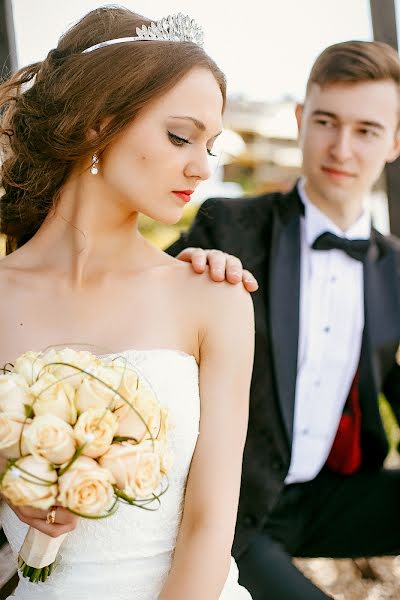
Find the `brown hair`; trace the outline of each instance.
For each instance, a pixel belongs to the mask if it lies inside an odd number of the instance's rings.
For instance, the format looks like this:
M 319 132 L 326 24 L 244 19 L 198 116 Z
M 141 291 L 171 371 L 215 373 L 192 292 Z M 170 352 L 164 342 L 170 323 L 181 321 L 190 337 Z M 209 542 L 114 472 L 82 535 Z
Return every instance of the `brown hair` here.
M 312 68 L 307 84 L 307 94 L 309 93 L 311 85 L 315 83 L 321 86 L 337 83 L 354 83 L 367 81 L 392 80 L 400 88 L 400 61 L 397 52 L 390 46 L 382 42 L 352 41 L 335 44 L 327 48 L 319 55 Z
M 141 42 L 111 45 L 83 55 L 82 50 L 105 40 L 136 35 L 136 28 L 151 21 L 122 7 L 106 6 L 91 11 L 60 38 L 57 48 L 49 52 L 45 60 L 25 67 L 0 86 L 0 137 L 3 161 L 0 167 L 0 180 L 5 192 L 0 200 L 0 232 L 7 235 L 7 252 L 14 250 L 30 239 L 34 235 L 57 200 L 58 194 L 76 162 L 91 153 L 101 150 L 151 101 L 169 90 L 194 67 L 207 68 L 212 72 L 220 88 L 225 104 L 226 92 L 225 77 L 211 58 L 196 44 L 189 42 Z M 89 139 L 88 132 L 92 127 L 95 131 L 106 116 L 112 118 L 94 140 Z

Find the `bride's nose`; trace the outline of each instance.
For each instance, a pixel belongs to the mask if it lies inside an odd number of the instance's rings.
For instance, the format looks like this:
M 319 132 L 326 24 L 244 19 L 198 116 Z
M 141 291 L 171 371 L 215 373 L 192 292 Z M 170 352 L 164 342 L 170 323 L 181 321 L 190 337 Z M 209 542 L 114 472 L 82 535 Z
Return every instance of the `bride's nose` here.
M 209 178 L 211 174 L 211 171 L 208 158 L 207 150 L 196 153 L 196 157 L 192 157 L 190 161 L 186 164 L 184 172 L 185 176 L 189 178 L 194 178 L 202 180 L 205 180 Z

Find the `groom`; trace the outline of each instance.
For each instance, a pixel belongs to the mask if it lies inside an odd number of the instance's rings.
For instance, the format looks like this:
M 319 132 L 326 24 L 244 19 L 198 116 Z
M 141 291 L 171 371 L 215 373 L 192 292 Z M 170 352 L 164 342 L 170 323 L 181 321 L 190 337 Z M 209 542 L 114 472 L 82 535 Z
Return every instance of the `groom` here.
M 238 257 L 257 279 L 260 287 L 254 295 L 256 322 L 256 349 L 248 435 L 244 458 L 241 496 L 233 552 L 239 564 L 240 582 L 250 590 L 254 600 L 321 600 L 328 597 L 301 574 L 291 562 L 291 557 L 352 557 L 400 553 L 400 471 L 382 469 L 388 446 L 379 410 L 378 395 L 383 392 L 400 421 L 400 369 L 395 360 L 400 337 L 400 243 L 373 229 L 363 203 L 387 162 L 399 155 L 400 65 L 396 52 L 384 44 L 373 42 L 345 42 L 327 48 L 315 62 L 308 82 L 305 103 L 296 110 L 303 161 L 303 177 L 290 193 L 240 199 L 210 199 L 203 205 L 191 229 L 167 251 L 174 256 L 188 246 L 220 250 Z M 179 257 L 188 260 L 204 259 L 204 253 L 190 249 Z M 214 253 L 208 258 L 217 264 L 223 257 Z

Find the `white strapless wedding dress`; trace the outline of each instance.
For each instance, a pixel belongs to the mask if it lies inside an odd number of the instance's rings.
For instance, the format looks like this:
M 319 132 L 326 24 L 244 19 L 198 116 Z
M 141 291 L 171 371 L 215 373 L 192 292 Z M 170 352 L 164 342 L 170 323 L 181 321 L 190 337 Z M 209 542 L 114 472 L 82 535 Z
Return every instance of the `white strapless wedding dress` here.
M 101 521 L 80 519 L 77 528 L 67 536 L 59 552 L 56 569 L 45 583 L 33 584 L 22 577 L 14 594 L 9 599 L 23 600 L 156 600 L 171 566 L 172 555 L 180 522 L 186 481 L 199 430 L 200 408 L 198 377 L 198 367 L 194 357 L 177 351 L 163 350 L 129 351 L 122 353 L 132 365 L 137 367 L 152 386 L 161 404 L 169 408 L 174 424 L 171 440 L 175 463 L 169 477 L 169 489 L 163 497 L 160 509 L 154 512 L 150 512 L 122 504 L 114 515 Z M 12 510 L 3 502 L 0 507 L 0 520 L 13 552 L 17 555 L 26 534 L 27 526 L 20 521 Z M 232 558 L 231 567 L 220 600 L 251 600 L 250 594 L 238 584 L 238 570 Z

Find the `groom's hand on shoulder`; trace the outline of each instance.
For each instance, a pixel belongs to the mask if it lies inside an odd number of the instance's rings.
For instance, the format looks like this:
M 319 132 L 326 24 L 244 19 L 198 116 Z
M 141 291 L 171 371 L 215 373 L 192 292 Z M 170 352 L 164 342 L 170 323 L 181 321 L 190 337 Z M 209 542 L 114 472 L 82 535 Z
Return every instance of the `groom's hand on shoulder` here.
M 258 288 L 258 283 L 251 273 L 243 268 L 241 261 L 236 257 L 218 250 L 206 250 L 199 248 L 189 247 L 180 252 L 176 257 L 177 259 L 191 263 L 194 271 L 199 274 L 203 273 L 208 265 L 211 279 L 216 282 L 224 281 L 225 280 L 232 284 L 236 284 L 242 282 L 245 289 L 249 292 L 255 292 Z

